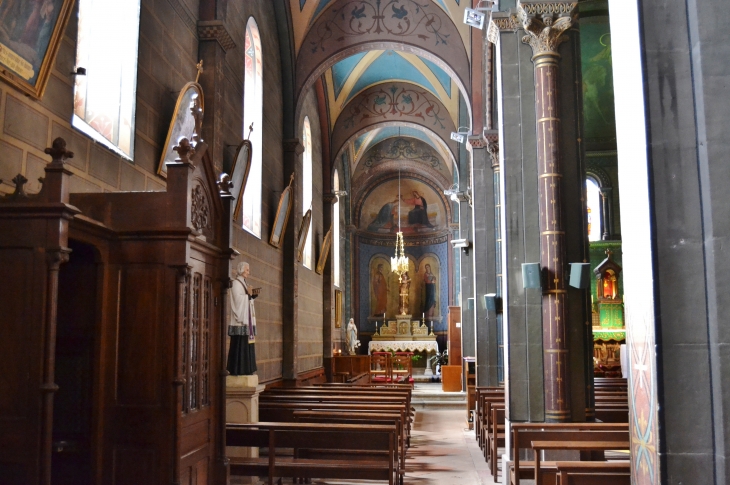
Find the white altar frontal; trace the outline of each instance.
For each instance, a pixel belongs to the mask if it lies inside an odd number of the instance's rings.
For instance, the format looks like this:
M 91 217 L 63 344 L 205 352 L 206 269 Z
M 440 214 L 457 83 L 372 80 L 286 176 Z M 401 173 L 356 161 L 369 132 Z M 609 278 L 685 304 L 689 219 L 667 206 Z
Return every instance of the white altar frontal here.
M 436 336 L 428 326 L 417 320 L 411 320 L 411 315 L 398 315 L 395 320 L 391 320 L 384 324 L 373 335 L 368 348 L 369 354 L 378 351 L 413 351 L 438 352 L 438 345 L 436 341 Z

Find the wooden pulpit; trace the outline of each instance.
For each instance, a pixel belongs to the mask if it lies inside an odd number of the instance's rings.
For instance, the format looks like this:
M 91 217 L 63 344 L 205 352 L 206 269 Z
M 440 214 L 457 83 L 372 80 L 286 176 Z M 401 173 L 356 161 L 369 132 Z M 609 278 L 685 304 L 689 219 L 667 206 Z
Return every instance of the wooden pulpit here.
M 117 484 L 225 484 L 228 478 L 225 451 L 225 336 L 231 256 L 231 199 L 225 179 L 219 184 L 204 143 L 182 146 L 179 160 L 168 165 L 167 192 L 144 192 L 69 194 L 70 173 L 63 162 L 69 155 L 61 138 L 47 152 L 52 156 L 40 194 L 26 195 L 23 176 L 15 177 L 16 193 L 0 198 L 0 370 L 0 477 L 3 484 L 92 483 Z

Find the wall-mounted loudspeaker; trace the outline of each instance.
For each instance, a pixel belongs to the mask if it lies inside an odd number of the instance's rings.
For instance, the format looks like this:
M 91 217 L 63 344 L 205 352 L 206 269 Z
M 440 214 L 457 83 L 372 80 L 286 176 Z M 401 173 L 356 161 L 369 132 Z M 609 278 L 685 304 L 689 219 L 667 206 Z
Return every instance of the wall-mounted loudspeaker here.
M 501 312 L 502 310 L 502 299 L 494 293 L 486 294 L 485 293 L 484 298 L 485 307 L 488 311 Z
M 523 288 L 538 288 L 538 289 L 542 287 L 541 280 L 541 272 L 540 263 L 523 263 L 522 268 Z
M 590 263 L 570 263 L 570 273 L 569 286 L 580 289 L 586 289 L 590 287 Z

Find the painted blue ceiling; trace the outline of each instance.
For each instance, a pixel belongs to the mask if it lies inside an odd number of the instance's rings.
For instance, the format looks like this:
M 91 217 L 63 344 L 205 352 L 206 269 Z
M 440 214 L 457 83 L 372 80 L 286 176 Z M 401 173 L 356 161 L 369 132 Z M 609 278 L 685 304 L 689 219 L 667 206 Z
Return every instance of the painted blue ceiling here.
M 339 62 L 332 67 L 333 82 L 336 97 L 339 97 L 342 88 L 355 67 L 366 54 L 367 56 L 367 52 L 362 52 L 349 57 Z
M 389 138 L 400 136 L 405 137 L 411 137 L 423 141 L 433 148 L 438 151 L 438 147 L 431 138 L 422 131 L 411 127 L 385 127 L 377 129 L 377 132 L 369 142 L 368 147 L 374 146 L 378 143 Z M 355 153 L 359 153 L 359 152 L 367 137 L 371 134 L 367 133 L 355 139 L 354 143 Z
M 449 75 L 442 69 L 434 63 L 426 59 L 422 58 L 421 59 L 424 63 L 433 73 L 437 79 L 448 95 L 451 98 L 451 79 Z
M 395 51 L 387 50 L 368 66 L 364 73 L 360 76 L 347 98 L 348 101 L 359 92 L 375 84 L 395 79 L 412 82 L 423 86 L 437 95 L 436 87 L 412 64 Z M 340 95 L 337 86 L 343 86 L 348 78 L 344 75 L 351 73 L 354 65 L 348 64 L 340 69 L 335 69 L 340 64 L 348 62 L 353 58 L 349 58 L 333 66 L 333 78 L 336 95 Z M 450 77 L 433 63 L 426 64 L 435 74 L 441 84 L 443 78 L 447 79 L 449 88 L 446 92 L 450 94 Z

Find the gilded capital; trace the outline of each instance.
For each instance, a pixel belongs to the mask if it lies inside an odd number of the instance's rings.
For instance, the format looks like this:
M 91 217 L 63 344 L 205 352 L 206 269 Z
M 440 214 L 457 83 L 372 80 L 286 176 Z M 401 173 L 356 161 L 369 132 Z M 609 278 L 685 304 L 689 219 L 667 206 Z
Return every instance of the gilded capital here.
M 523 28 L 527 34 L 522 39 L 523 43 L 531 45 L 534 57 L 549 55 L 557 56 L 558 46 L 568 38 L 563 35 L 576 21 L 575 15 L 577 2 L 530 2 L 522 1 L 518 3 L 517 14 Z

